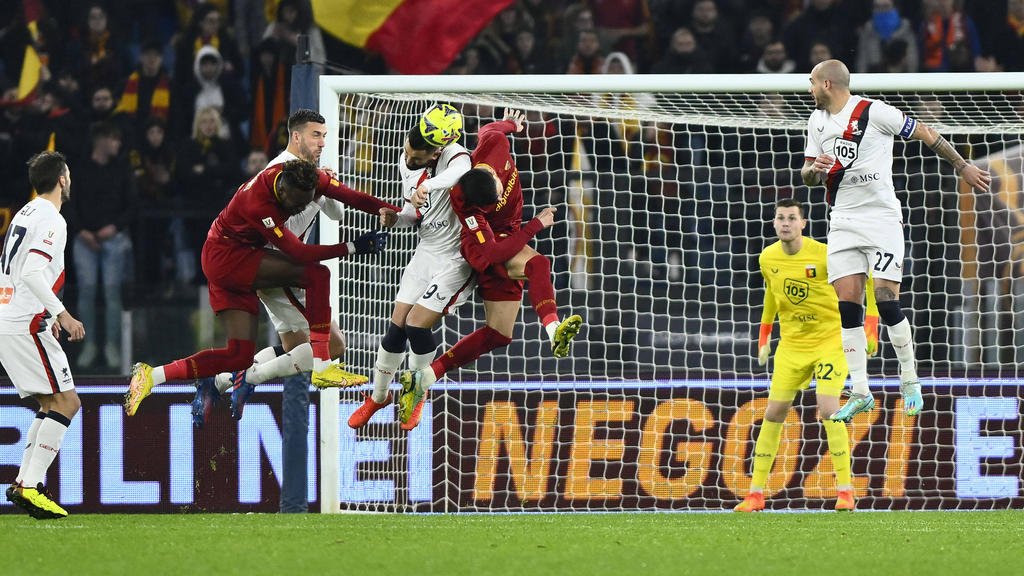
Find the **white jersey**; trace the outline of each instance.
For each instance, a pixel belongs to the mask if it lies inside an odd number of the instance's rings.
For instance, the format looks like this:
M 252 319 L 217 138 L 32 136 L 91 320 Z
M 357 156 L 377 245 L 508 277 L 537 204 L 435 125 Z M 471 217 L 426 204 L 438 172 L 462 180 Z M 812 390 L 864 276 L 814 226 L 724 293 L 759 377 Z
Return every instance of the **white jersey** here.
M 811 161 L 822 153 L 832 155 L 836 160 L 825 180 L 828 201 L 833 204 L 832 215 L 860 219 L 902 220 L 901 208 L 895 194 L 892 173 L 894 136 L 911 137 L 917 122 L 898 109 L 880 101 L 852 95 L 840 113 L 834 115 L 826 110 L 815 110 L 808 120 L 805 157 Z
M 321 210 L 334 220 L 339 220 L 343 214 L 344 206 L 341 202 L 325 196 L 321 196 L 311 203 L 301 212 L 288 218 L 285 225 L 292 232 L 301 240 L 305 242 L 308 238 L 308 233 L 317 214 Z M 285 150 L 268 163 L 267 168 L 293 160 L 297 160 L 300 158 Z M 267 247 L 273 247 L 269 243 Z
M 470 152 L 464 147 L 457 144 L 451 144 L 443 148 L 435 164 L 424 168 L 412 170 L 406 164 L 404 152 L 400 154 L 399 163 L 400 174 L 402 181 L 402 192 L 406 205 L 404 212 L 413 210 L 409 202 L 413 194 L 420 184 L 426 184 L 429 193 L 427 202 L 415 212 L 419 225 L 419 242 L 417 248 L 430 251 L 436 254 L 458 254 L 461 246 L 460 238 L 461 224 L 452 207 L 449 192 L 462 176 L 471 169 Z
M 0 254 L 0 334 L 34 334 L 45 328 L 45 320 L 64 311 L 64 307 L 56 295 L 64 284 L 65 260 L 64 255 L 67 237 L 67 226 L 64 218 L 50 201 L 38 197 L 24 206 L 11 221 Z M 35 284 L 43 294 L 34 293 L 26 281 L 26 273 L 34 274 Z

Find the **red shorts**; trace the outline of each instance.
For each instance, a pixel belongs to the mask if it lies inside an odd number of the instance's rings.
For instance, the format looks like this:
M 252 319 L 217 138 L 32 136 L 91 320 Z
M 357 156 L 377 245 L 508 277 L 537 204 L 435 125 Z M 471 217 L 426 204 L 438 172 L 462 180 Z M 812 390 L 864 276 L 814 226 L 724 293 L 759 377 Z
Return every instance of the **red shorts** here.
M 497 264 L 489 267 L 478 276 L 478 290 L 483 300 L 490 301 L 521 301 L 523 292 L 523 282 L 509 278 L 507 270 L 503 264 Z
M 233 243 L 208 240 L 204 243 L 201 261 L 203 271 L 207 278 L 211 306 L 215 313 L 229 309 L 236 309 L 245 311 L 255 315 L 259 313 L 259 299 L 252 285 L 265 252 L 265 248 L 244 246 Z

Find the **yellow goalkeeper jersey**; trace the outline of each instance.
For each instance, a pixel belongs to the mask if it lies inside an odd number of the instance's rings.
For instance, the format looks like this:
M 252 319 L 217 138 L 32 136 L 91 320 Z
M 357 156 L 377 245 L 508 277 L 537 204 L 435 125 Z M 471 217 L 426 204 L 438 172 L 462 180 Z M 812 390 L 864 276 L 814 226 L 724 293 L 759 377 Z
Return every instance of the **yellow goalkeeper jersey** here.
M 833 288 L 828 282 L 827 259 L 827 245 L 808 237 L 804 237 L 800 251 L 793 255 L 788 255 L 783 251 L 781 241 L 777 241 L 764 249 L 759 257 L 759 264 L 766 288 L 762 324 L 772 325 L 777 314 L 780 322 L 780 339 L 789 349 L 812 350 L 819 348 L 822 342 L 841 338 L 841 324 L 837 297 Z M 867 315 L 878 316 L 870 277 L 867 286 Z

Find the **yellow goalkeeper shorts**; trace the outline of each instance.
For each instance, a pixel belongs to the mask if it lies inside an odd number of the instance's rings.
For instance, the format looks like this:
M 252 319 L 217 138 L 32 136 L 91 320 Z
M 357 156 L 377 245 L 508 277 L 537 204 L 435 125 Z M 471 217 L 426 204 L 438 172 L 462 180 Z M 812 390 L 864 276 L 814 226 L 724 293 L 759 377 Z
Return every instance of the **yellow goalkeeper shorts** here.
M 797 392 L 808 388 L 812 379 L 816 380 L 817 393 L 838 397 L 848 375 L 848 368 L 841 341 L 837 338 L 833 341 L 825 342 L 816 350 L 798 350 L 788 349 L 784 342 L 779 345 L 774 356 L 774 366 L 769 395 L 769 400 L 790 402 L 795 399 Z

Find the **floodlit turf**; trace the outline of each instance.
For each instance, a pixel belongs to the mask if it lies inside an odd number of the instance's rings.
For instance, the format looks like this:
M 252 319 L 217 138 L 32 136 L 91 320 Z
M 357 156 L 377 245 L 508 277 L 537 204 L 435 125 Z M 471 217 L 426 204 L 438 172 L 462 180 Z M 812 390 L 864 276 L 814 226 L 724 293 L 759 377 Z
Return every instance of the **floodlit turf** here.
M 411 515 L 77 515 L 58 521 L 38 521 L 14 515 L 0 515 L 0 574 L 212 574 L 278 574 L 289 576 L 333 574 L 417 576 L 427 574 L 511 574 L 530 576 L 542 574 L 791 574 L 883 576 L 959 574 L 981 576 L 1024 573 L 1024 511 L 936 512 L 773 514 L 738 515 L 733 514 Z

